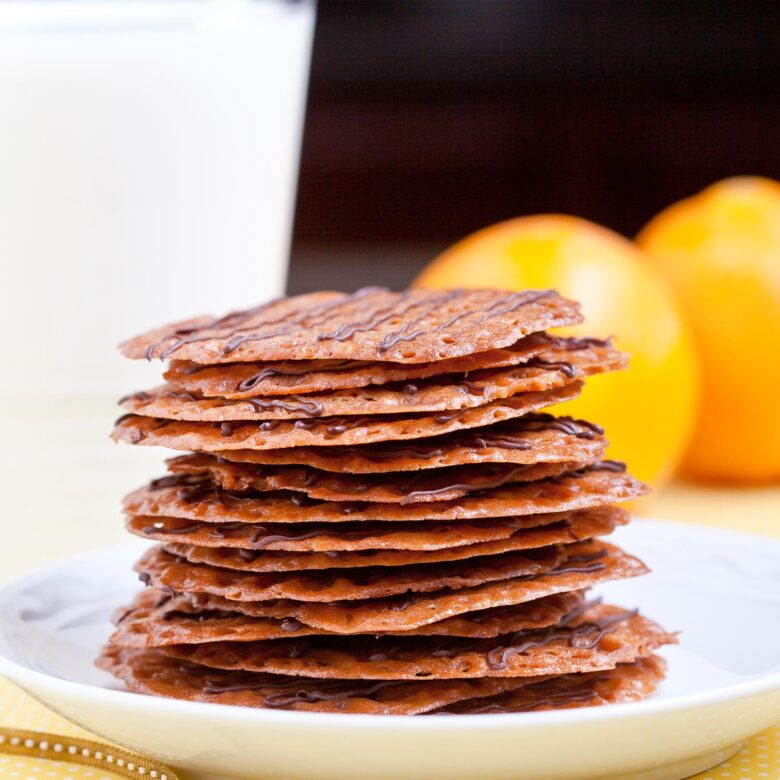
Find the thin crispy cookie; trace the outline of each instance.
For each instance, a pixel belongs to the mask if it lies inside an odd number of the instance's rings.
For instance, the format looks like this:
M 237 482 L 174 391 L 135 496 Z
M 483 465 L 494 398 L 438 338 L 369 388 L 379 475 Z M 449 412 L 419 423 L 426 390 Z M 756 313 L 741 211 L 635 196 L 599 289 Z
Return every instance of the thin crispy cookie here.
M 256 642 L 217 642 L 194 645 L 169 645 L 161 649 L 165 654 L 213 668 L 340 679 L 395 680 L 537 676 L 593 672 L 612 668 L 619 663 L 629 663 L 654 652 L 663 645 L 677 642 L 675 637 L 647 618 L 618 607 L 598 604 L 565 623 L 542 629 L 522 630 L 510 635 L 491 639 L 448 637 L 370 637 L 317 636 Z
M 418 593 L 435 591 L 443 588 L 458 589 L 497 580 L 538 575 L 556 567 L 566 556 L 556 547 L 471 559 L 464 563 L 459 562 L 400 567 L 392 569 L 387 567 L 318 571 L 302 571 L 258 574 L 194 564 L 165 552 L 160 546 L 148 551 L 134 566 L 141 579 L 159 588 L 169 589 L 177 593 L 188 592 L 208 593 L 239 601 L 262 601 L 285 599 L 309 602 L 324 602 L 378 598 L 405 593 Z
M 607 347 L 599 349 L 565 354 L 546 354 L 520 366 L 481 370 L 467 374 L 438 376 L 415 382 L 361 388 L 324 393 L 264 397 L 254 396 L 241 399 L 207 398 L 166 385 L 126 396 L 119 401 L 125 411 L 149 417 L 190 421 L 219 422 L 245 420 L 296 419 L 327 416 L 437 412 L 474 407 L 527 392 L 540 392 L 564 386 L 574 380 L 625 366 L 624 354 Z M 585 359 L 596 350 L 595 359 Z M 566 356 L 566 361 L 554 359 Z
M 593 465 L 596 461 L 573 463 L 493 464 L 458 466 L 435 471 L 425 470 L 409 476 L 399 475 L 363 475 L 341 474 L 294 466 L 265 466 L 226 462 L 206 454 L 191 454 L 168 460 L 169 471 L 176 475 L 185 475 L 196 478 L 201 476 L 208 477 L 219 488 L 230 491 L 255 491 L 260 492 L 286 490 L 304 493 L 312 498 L 330 501 L 350 501 L 356 497 L 371 502 L 406 504 L 456 499 L 469 493 L 497 488 L 506 485 L 555 477 Z M 177 484 L 174 476 L 171 484 Z
M 336 635 L 332 632 L 307 626 L 295 620 L 246 616 L 234 610 L 199 608 L 186 597 L 173 597 L 153 588 L 139 593 L 131 606 L 118 611 L 116 621 L 117 627 L 109 642 L 129 647 L 156 647 L 174 644 L 195 644 L 218 641 L 257 641 L 315 635 Z M 518 631 L 542 628 L 557 624 L 584 603 L 584 595 L 581 591 L 552 596 L 532 602 L 447 619 L 408 631 L 392 632 L 398 636 L 412 635 L 480 637 L 489 638 Z
M 452 561 L 581 541 L 610 534 L 618 522 L 626 522 L 617 512 L 600 512 L 596 509 L 590 514 L 586 511 L 570 520 L 536 528 L 518 531 L 508 539 L 429 550 L 391 550 L 371 549 L 353 552 L 282 552 L 216 547 L 201 547 L 173 542 L 164 543 L 165 551 L 194 562 L 243 571 L 272 572 L 342 568 L 361 568 L 371 566 L 401 566 Z M 599 508 L 613 510 L 614 507 Z
M 667 663 L 660 657 L 654 655 L 626 664 L 618 664 L 614 669 L 591 673 L 559 676 L 518 688 L 513 691 L 483 699 L 473 699 L 447 706 L 432 714 L 500 714 L 585 707 L 632 702 L 643 700 L 652 694 L 664 677 Z
M 611 462 L 605 461 L 598 466 L 580 473 L 570 474 L 551 480 L 522 483 L 485 492 L 478 496 L 469 495 L 457 500 L 402 505 L 373 503 L 318 501 L 296 494 L 237 494 L 217 490 L 207 484 L 196 485 L 193 490 L 177 487 L 161 487 L 153 483 L 130 494 L 124 500 L 124 512 L 133 515 L 182 518 L 213 523 L 295 523 L 304 522 L 335 523 L 364 520 L 403 521 L 434 520 L 471 520 L 481 518 L 515 517 L 534 514 L 570 511 L 630 500 L 646 494 L 647 486 L 615 468 Z
M 220 524 L 165 517 L 131 516 L 127 518 L 126 528 L 137 536 L 166 543 L 175 542 L 204 547 L 240 548 L 250 550 L 332 553 L 338 551 L 395 550 L 435 550 L 506 539 L 517 531 L 567 521 L 573 513 L 564 512 L 513 518 L 464 522 L 381 522 L 363 521 L 324 525 L 316 523 L 284 524 L 229 523 Z M 603 510 L 623 512 L 615 507 L 602 507 L 582 512 L 597 512 Z
M 270 396 L 332 391 L 420 379 L 447 373 L 465 373 L 479 369 L 518 365 L 549 349 L 573 351 L 611 346 L 610 342 L 592 339 L 562 339 L 539 331 L 503 349 L 494 349 L 462 357 L 417 364 L 339 360 L 291 360 L 280 362 L 223 364 L 211 366 L 173 359 L 164 375 L 165 380 L 178 390 L 199 394 L 206 397 L 243 398 L 254 396 Z
M 396 293 L 380 288 L 366 288 L 354 293 L 319 292 L 278 300 L 219 318 L 198 318 L 174 324 L 138 336 L 121 345 L 122 353 L 131 358 L 183 359 L 203 364 L 299 359 L 339 359 L 417 363 L 441 360 L 507 346 L 532 333 L 582 321 L 578 304 L 563 298 L 551 290 L 512 292 L 496 290 L 464 290 L 432 291 L 417 289 Z
M 97 666 L 122 680 L 131 691 L 186 700 L 261 708 L 288 709 L 301 711 L 381 715 L 413 715 L 433 710 L 464 699 L 495 695 L 524 683 L 513 679 L 459 680 L 373 683 L 358 681 L 328 681 L 249 673 L 220 671 L 182 662 L 153 649 L 135 649 L 107 646 L 97 660 Z
M 207 603 L 212 608 L 234 609 L 250 616 L 294 619 L 311 626 L 343 634 L 390 632 L 416 629 L 451 617 L 498 607 L 521 604 L 555 594 L 586 589 L 605 582 L 641 576 L 649 571 L 641 561 L 602 540 L 565 546 L 567 560 L 553 571 L 530 579 L 520 578 L 498 581 L 471 588 L 363 601 L 347 601 L 339 603 L 304 603 L 286 600 L 275 602 L 238 602 L 207 595 L 190 594 L 191 598 L 202 607 Z
M 456 432 L 412 442 L 383 442 L 360 446 L 299 447 L 270 450 L 241 450 L 215 451 L 215 455 L 225 460 L 270 465 L 308 465 L 326 471 L 354 473 L 378 473 L 408 471 L 480 463 L 515 463 L 522 464 L 543 462 L 586 461 L 603 456 L 607 443 L 600 426 L 565 416 L 555 417 L 544 413 L 530 414 L 491 426 Z
M 582 381 L 575 381 L 563 387 L 548 391 L 522 394 L 477 407 L 441 413 L 417 413 L 406 415 L 321 417 L 295 420 L 267 420 L 263 422 L 242 421 L 218 423 L 166 420 L 130 414 L 124 415 L 117 420 L 112 437 L 118 441 L 149 446 L 163 446 L 178 450 L 212 451 L 238 449 L 270 449 L 305 446 L 366 444 L 379 441 L 413 439 L 444 434 L 456 430 L 479 427 L 514 418 L 577 397 L 582 389 Z

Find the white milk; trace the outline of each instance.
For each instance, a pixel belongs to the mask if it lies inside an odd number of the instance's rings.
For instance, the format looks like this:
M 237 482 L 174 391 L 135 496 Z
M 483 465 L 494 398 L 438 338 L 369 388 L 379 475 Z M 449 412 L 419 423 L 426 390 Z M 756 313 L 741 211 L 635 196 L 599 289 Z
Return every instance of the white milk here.
M 115 343 L 142 329 L 196 313 L 216 313 L 282 294 L 286 271 L 314 16 L 314 1 L 258 0 L 91 0 L 7 0 L 0 3 L 0 327 L 2 338 L 0 396 L 99 395 L 129 391 L 159 375 L 161 363 L 149 369 L 118 357 Z

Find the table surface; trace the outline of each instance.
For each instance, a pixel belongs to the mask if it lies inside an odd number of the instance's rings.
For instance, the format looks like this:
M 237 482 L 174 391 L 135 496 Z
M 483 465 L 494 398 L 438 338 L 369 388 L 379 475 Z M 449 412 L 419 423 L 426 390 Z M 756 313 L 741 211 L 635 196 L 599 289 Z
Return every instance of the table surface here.
M 163 454 L 156 448 L 116 446 L 106 436 L 117 409 L 109 398 L 59 402 L 56 409 L 33 401 L 19 403 L 1 420 L 13 445 L 0 451 L 0 468 L 4 476 L 4 510 L 0 526 L 7 543 L 0 545 L 0 580 L 64 556 L 126 539 L 119 508 L 120 496 L 162 472 Z M 677 483 L 640 502 L 635 514 L 780 537 L 780 486 L 748 489 L 703 487 Z M 699 780 L 735 780 L 761 778 L 780 780 L 780 728 L 774 728 L 750 740 L 740 754 L 714 770 L 698 775 Z M 8 683 L 0 679 L 0 725 L 77 736 L 87 733 L 53 714 Z M 30 780 L 110 777 L 103 771 L 70 764 L 0 754 L 0 780 Z

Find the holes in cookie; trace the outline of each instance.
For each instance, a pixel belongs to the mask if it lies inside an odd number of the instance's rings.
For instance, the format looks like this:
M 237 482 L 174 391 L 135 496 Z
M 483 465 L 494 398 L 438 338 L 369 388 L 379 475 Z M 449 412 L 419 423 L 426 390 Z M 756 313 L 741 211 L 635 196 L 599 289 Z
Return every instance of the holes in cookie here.
M 621 648 L 621 641 L 616 637 L 609 635 L 605 635 L 600 641 L 597 648 L 605 652 L 614 652 Z

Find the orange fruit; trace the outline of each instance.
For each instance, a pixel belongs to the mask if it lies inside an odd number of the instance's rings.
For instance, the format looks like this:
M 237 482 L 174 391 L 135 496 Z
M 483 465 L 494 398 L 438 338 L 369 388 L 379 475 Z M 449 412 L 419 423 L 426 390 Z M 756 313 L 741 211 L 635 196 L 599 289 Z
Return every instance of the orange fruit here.
M 655 269 L 648 265 L 634 244 L 613 232 L 582 219 L 563 215 L 543 215 L 518 218 L 483 229 L 455 244 L 433 260 L 415 281 L 416 285 L 431 288 L 460 287 L 555 288 L 565 296 L 580 301 L 587 322 L 566 331 L 603 337 L 614 335 L 617 346 L 631 353 L 631 365 L 627 371 L 595 376 L 588 381 L 580 398 L 555 408 L 555 412 L 590 419 L 604 426 L 610 442 L 609 457 L 627 461 L 635 475 L 658 486 L 673 472 L 689 440 L 695 414 L 698 388 L 696 363 L 691 337 L 671 292 Z
M 683 463 L 686 473 L 699 478 L 737 482 L 757 482 L 780 479 L 780 406 L 776 403 L 780 377 L 780 183 L 762 178 L 746 177 L 726 179 L 662 211 L 644 228 L 637 239 L 652 262 L 675 287 L 694 330 L 702 362 L 703 380 L 701 413 L 693 441 Z

